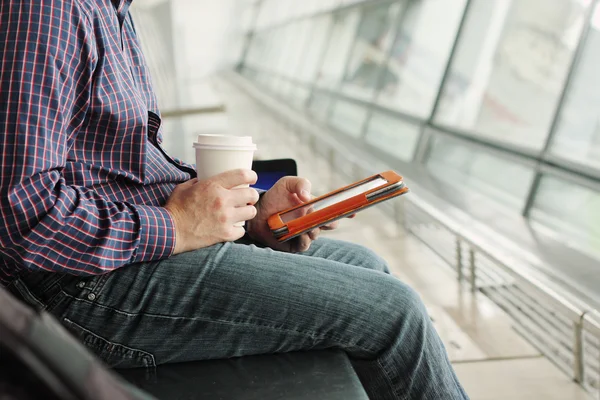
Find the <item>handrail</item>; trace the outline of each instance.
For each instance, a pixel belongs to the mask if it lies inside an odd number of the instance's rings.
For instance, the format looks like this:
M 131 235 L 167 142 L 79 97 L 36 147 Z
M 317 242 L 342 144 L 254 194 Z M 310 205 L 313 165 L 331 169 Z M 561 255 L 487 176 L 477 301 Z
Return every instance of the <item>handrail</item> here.
M 596 310 L 592 310 L 585 313 L 582 324 L 584 329 L 589 331 L 596 335 L 600 338 L 600 311 Z
M 494 261 L 505 270 L 515 277 L 525 279 L 537 289 L 541 291 L 549 298 L 557 301 L 566 309 L 573 313 L 572 320 L 576 321 L 589 309 L 582 305 L 575 305 L 580 302 L 573 298 L 568 300 L 567 295 L 562 295 L 555 289 L 550 288 L 550 286 L 526 271 L 522 270 L 516 271 L 507 264 L 509 264 L 485 248 L 481 241 L 477 239 L 475 235 L 450 218 L 447 214 L 443 213 L 431 205 L 425 200 L 413 193 L 406 199 L 427 213 L 448 229 L 452 233 L 466 242 L 479 253 L 484 255 Z M 521 265 L 524 262 L 520 261 Z
M 222 113 L 226 111 L 226 108 L 224 104 L 217 104 L 215 105 L 202 107 L 184 108 L 182 109 L 168 110 L 161 112 L 161 118 L 175 118 L 188 116 L 201 114 Z

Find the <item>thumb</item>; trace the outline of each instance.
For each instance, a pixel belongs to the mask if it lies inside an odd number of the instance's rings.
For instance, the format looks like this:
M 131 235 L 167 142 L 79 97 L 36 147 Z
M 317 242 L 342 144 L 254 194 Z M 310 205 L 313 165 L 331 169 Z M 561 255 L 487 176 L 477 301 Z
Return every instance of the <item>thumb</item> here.
M 312 200 L 311 193 L 311 182 L 304 178 L 298 178 L 294 177 L 286 180 L 286 189 L 291 193 L 295 193 L 301 201 L 306 202 Z

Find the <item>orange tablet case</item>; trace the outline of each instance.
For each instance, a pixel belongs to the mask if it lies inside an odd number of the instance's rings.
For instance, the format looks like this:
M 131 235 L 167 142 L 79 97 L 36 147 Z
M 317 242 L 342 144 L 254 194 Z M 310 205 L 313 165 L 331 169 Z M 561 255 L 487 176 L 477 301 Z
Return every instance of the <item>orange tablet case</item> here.
M 270 228 L 273 233 L 280 242 L 284 242 L 306 232 L 341 218 L 347 217 L 375 204 L 382 202 L 391 198 L 399 196 L 409 191 L 408 187 L 404 185 L 402 176 L 398 175 L 393 171 L 386 171 L 334 191 L 322 196 L 316 198 L 311 201 L 282 211 L 271 216 L 267 221 Z M 306 206 L 378 178 L 386 179 L 387 183 L 326 207 L 285 223 L 283 222 L 281 215 L 286 213 Z

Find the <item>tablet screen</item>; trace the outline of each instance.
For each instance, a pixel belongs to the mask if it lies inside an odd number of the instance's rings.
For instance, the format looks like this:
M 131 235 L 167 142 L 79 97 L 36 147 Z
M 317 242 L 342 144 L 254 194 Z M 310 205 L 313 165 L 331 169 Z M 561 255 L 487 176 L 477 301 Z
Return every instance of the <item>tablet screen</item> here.
M 281 217 L 283 224 L 316 211 L 320 210 L 350 198 L 386 184 L 388 181 L 380 177 L 376 177 L 376 178 L 358 185 L 352 186 L 343 191 L 326 197 L 314 203 L 310 203 L 306 205 L 282 214 Z

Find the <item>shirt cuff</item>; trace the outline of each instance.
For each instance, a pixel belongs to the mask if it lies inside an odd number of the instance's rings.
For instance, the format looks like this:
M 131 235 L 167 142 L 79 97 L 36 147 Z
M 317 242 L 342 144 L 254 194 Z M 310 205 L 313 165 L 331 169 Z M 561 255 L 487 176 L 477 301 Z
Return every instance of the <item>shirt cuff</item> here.
M 135 208 L 139 217 L 139 240 L 137 248 L 134 253 L 131 260 L 132 263 L 153 261 L 163 259 L 172 255 L 175 247 L 175 241 L 176 235 L 174 222 L 169 212 L 165 209 L 161 207 L 147 206 L 136 206 Z

